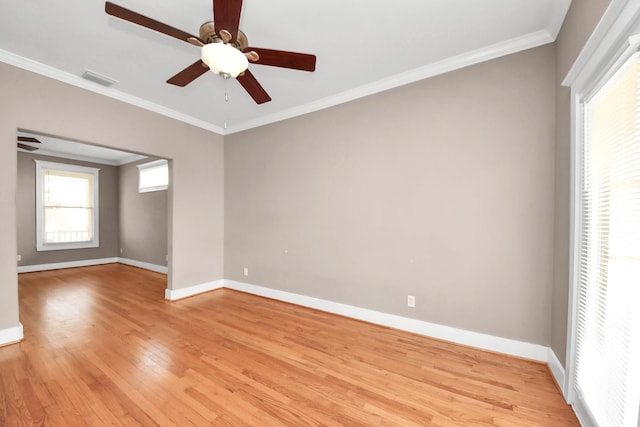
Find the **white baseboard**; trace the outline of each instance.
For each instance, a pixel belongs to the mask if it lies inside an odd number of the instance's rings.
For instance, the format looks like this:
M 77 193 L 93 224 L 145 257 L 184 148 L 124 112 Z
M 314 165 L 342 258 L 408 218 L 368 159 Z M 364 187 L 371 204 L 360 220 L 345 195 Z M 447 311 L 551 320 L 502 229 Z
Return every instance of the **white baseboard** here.
M 23 339 L 23 327 L 20 322 L 17 326 L 0 330 L 0 346 L 6 345 L 19 342 Z
M 209 282 L 188 287 L 176 289 L 165 289 L 165 299 L 167 300 L 174 301 L 217 289 L 223 288 L 223 280 L 216 280 L 218 281 Z
M 160 273 L 167 274 L 168 272 L 168 267 L 130 259 L 117 257 L 108 258 L 84 260 L 34 265 L 18 266 L 18 273 L 22 273 L 42 271 L 78 267 L 98 265 L 113 263 L 120 263 L 141 268 Z
M 174 301 L 225 287 L 231 289 L 316 309 L 376 324 L 482 349 L 529 359 L 548 363 L 555 379 L 562 389 L 564 382 L 564 369 L 553 352 L 549 347 L 456 328 L 344 304 L 288 292 L 231 280 L 224 279 L 182 288 L 165 290 L 165 300 Z M 107 258 L 105 259 L 19 267 L 18 272 L 38 271 L 50 269 L 65 268 L 118 262 L 163 273 L 166 273 L 165 267 L 122 258 Z
M 17 269 L 18 273 L 23 273 L 41 271 L 61 269 L 68 268 L 88 266 L 106 264 L 119 262 L 117 257 L 112 258 L 107 258 L 86 260 L 74 261 L 55 263 L 35 265 L 18 266 Z
M 566 399 L 566 394 L 564 389 L 565 383 L 565 370 L 562 364 L 561 364 L 554 351 L 549 347 L 548 350 L 547 363 L 553 376 L 555 381 L 562 392 Z
M 545 346 L 479 333 L 385 313 L 292 293 L 230 280 L 224 280 L 224 287 L 324 311 L 376 324 L 469 346 L 543 362 L 548 362 L 549 348 Z
M 156 272 L 166 274 L 168 273 L 168 266 L 157 265 L 145 262 L 129 259 L 120 257 L 117 258 L 117 262 L 128 265 L 137 267 Z

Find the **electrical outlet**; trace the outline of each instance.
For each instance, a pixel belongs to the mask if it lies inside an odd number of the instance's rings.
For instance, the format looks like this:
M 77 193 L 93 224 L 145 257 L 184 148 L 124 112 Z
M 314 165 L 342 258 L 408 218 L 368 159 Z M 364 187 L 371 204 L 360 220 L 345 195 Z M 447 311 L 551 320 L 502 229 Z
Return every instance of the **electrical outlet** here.
M 120 255 L 124 254 L 123 253 L 123 248 L 120 248 Z
M 244 267 L 243 272 L 244 276 L 248 276 L 249 275 L 249 271 L 248 267 Z
M 22 260 L 22 259 L 21 255 L 17 255 L 17 260 L 18 262 Z
M 408 295 L 407 298 L 407 303 L 408 307 L 410 307 L 414 308 L 415 306 L 415 296 L 411 295 Z

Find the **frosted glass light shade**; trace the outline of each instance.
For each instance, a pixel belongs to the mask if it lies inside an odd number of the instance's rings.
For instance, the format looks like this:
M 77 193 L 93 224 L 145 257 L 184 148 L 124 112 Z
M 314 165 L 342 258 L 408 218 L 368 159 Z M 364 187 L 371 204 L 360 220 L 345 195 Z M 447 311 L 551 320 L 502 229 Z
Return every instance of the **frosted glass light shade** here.
M 236 48 L 224 43 L 211 43 L 204 45 L 201 49 L 201 59 L 210 69 L 214 73 L 230 77 L 236 77 L 248 68 L 248 61 L 245 55 Z

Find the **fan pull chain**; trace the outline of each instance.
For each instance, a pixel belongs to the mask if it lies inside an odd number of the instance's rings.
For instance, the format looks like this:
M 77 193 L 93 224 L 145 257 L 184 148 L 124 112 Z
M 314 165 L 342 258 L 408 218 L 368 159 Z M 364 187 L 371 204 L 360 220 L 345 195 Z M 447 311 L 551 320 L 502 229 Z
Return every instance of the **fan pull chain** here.
M 225 107 L 224 126 L 225 131 L 227 128 L 227 123 L 228 103 L 228 93 L 227 86 L 228 76 L 224 74 L 224 91 Z

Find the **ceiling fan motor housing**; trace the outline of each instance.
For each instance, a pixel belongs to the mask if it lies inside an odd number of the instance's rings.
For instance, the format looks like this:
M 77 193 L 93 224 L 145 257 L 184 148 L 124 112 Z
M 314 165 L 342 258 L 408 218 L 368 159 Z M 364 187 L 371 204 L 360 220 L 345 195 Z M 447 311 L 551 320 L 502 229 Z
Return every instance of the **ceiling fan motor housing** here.
M 199 33 L 199 38 L 207 44 L 212 43 L 223 43 L 223 41 L 216 31 L 214 21 L 209 21 L 204 23 L 200 26 Z M 238 30 L 236 41 L 230 44 L 238 49 L 242 51 L 248 47 L 248 40 L 245 34 L 240 30 Z

